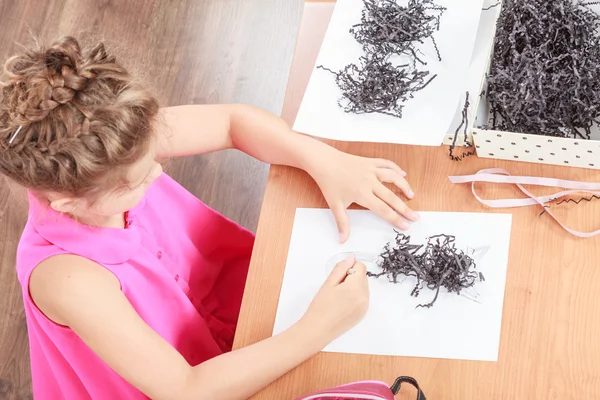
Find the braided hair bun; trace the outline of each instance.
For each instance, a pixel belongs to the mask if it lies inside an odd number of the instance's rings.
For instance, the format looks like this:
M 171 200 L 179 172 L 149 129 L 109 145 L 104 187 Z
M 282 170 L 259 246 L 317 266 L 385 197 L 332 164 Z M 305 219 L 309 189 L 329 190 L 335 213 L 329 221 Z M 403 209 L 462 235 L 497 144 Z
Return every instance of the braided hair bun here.
M 0 172 L 27 188 L 39 193 L 50 191 L 73 196 L 89 196 L 116 183 L 115 172 L 124 175 L 125 168 L 140 159 L 147 151 L 159 107 L 155 98 L 132 78 L 100 42 L 85 52 L 74 37 L 64 37 L 47 48 L 30 49 L 6 61 L 0 101 Z M 20 128 L 17 136 L 13 134 Z

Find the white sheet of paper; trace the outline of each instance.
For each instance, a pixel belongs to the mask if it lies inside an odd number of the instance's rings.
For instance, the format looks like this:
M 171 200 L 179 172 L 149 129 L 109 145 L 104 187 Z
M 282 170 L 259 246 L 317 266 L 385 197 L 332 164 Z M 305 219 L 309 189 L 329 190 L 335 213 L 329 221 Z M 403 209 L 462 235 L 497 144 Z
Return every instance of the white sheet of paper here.
M 442 59 L 439 63 L 432 41 L 428 40 L 418 47 L 425 55 L 423 59 L 428 65 L 419 67 L 438 75 L 426 88 L 416 93 L 414 98 L 405 103 L 402 118 L 379 114 L 346 114 L 337 104 L 341 93 L 335 82 L 335 76 L 329 72 L 314 68 L 294 125 L 294 130 L 311 135 L 335 140 L 396 143 L 420 145 L 440 145 L 449 128 L 464 90 L 479 22 L 483 0 L 437 0 L 436 3 L 447 8 L 442 17 L 439 31 L 434 34 Z M 363 0 L 338 0 L 315 66 L 322 65 L 337 72 L 350 63 L 357 63 L 363 53 L 362 48 L 349 31 L 350 27 L 360 22 Z M 407 4 L 409 0 L 397 0 L 402 4 Z
M 416 299 L 410 295 L 416 281 L 410 277 L 400 284 L 390 283 L 386 277 L 370 278 L 370 308 L 363 321 L 330 344 L 324 351 L 333 352 L 496 361 L 498 356 L 502 312 L 512 217 L 510 214 L 421 212 L 421 221 L 414 224 L 408 233 L 416 243 L 425 243 L 427 237 L 438 234 L 455 234 L 457 248 L 463 249 L 489 245 L 489 250 L 476 267 L 485 275 L 485 281 L 476 283 L 474 288 L 479 294 L 478 303 L 441 289 L 436 303 L 430 308 L 414 308 L 419 304 L 428 303 L 434 297 L 434 291 L 424 288 Z M 352 232 L 347 244 L 341 245 L 337 242 L 337 228 L 331 212 L 325 209 L 297 209 L 273 333 L 282 332 L 301 318 L 326 278 L 326 262 L 334 255 L 347 251 L 381 254 L 384 245 L 395 238 L 393 228 L 369 211 L 349 210 Z M 376 271 L 378 266 L 367 264 L 368 269 Z

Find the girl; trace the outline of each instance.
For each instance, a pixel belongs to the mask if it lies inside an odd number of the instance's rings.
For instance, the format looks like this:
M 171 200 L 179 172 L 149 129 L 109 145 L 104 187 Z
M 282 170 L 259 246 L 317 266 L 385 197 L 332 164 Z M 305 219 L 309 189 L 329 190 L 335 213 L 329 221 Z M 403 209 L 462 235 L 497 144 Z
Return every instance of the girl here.
M 204 153 L 234 147 L 262 161 L 304 168 L 316 180 L 338 222 L 341 242 L 347 239 L 350 230 L 345 208 L 353 202 L 368 207 L 403 230 L 418 216 L 381 182 L 395 183 L 409 199 L 414 196 L 398 166 L 388 161 L 362 158 L 345 154 L 311 138 L 292 132 L 281 119 L 258 109 L 239 105 L 186 106 L 160 109 L 157 103 L 100 44 L 83 53 L 76 39 L 67 37 L 46 48 L 31 50 L 6 61 L 0 110 L 0 171 L 29 190 L 30 215 L 18 248 L 17 270 L 23 293 L 29 333 L 34 396 L 38 399 L 245 399 L 319 351 L 329 342 L 358 322 L 367 310 L 368 294 L 365 267 L 349 259 L 339 264 L 300 321 L 285 333 L 230 353 L 253 243 L 253 235 L 210 209 L 164 174 L 156 159 Z

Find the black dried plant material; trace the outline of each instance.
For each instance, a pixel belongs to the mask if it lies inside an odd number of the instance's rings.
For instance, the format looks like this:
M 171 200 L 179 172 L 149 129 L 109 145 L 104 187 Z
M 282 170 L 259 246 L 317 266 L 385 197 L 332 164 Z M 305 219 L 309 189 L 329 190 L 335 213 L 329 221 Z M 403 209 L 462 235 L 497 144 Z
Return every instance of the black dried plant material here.
M 339 106 L 346 112 L 358 114 L 371 113 L 380 113 L 402 118 L 403 103 L 410 98 L 414 98 L 414 93 L 426 87 L 437 75 L 428 78 L 429 71 L 408 70 L 405 66 L 396 67 L 383 56 L 372 55 L 360 57 L 359 65 L 351 64 L 338 73 L 321 66 L 317 67 L 335 74 L 336 82 L 342 93 L 341 97 L 338 101 Z
M 590 202 L 593 200 L 600 200 L 600 196 L 596 195 L 592 195 L 591 197 L 582 197 L 578 199 L 568 198 L 567 199 L 563 199 L 560 201 L 556 203 L 556 205 L 560 205 L 564 203 L 574 203 L 578 205 L 579 204 L 583 201 Z
M 569 0 L 505 0 L 498 20 L 491 69 L 488 79 L 487 95 L 491 106 L 491 129 L 542 135 L 590 139 L 590 128 L 598 123 L 600 115 L 600 41 L 599 36 L 600 16 L 586 6 L 592 3 Z
M 410 0 L 406 7 L 398 5 L 394 0 L 363 0 L 364 6 L 361 23 L 353 26 L 350 31 L 362 46 L 364 54 L 360 58 L 357 64 L 353 63 L 336 72 L 322 65 L 317 67 L 335 74 L 336 82 L 342 93 L 338 104 L 345 112 L 358 114 L 371 113 L 381 113 L 401 118 L 404 103 L 415 96 L 415 93 L 425 88 L 435 79 L 437 75 L 430 76 L 430 72 L 417 68 L 417 64 L 422 65 L 426 64 L 419 56 L 417 45 L 430 38 L 441 62 L 440 52 L 432 34 L 439 29 L 440 18 L 445 8 L 437 5 L 431 0 Z M 408 64 L 397 65 L 390 60 L 393 55 L 408 55 Z
M 500 5 L 501 3 L 499 0 L 498 2 L 487 7 L 482 8 L 482 11 L 485 11 L 490 10 Z
M 551 202 L 556 202 L 555 205 L 560 205 L 564 203 L 574 203 L 577 205 L 584 201 L 587 202 L 591 202 L 594 200 L 600 200 L 600 196 L 596 195 L 592 195 L 591 197 L 583 197 L 583 196 L 578 199 L 575 199 L 571 197 L 557 201 L 556 197 L 548 202 L 553 203 Z M 546 208 L 547 208 L 551 207 L 549 205 L 545 205 L 544 210 L 540 213 L 539 217 L 546 213 Z
M 469 98 L 469 92 L 466 92 L 465 103 L 462 112 L 462 119 L 454 134 L 453 142 L 449 148 L 449 154 L 450 158 L 454 161 L 460 161 L 467 157 L 475 154 L 475 150 L 473 147 L 472 143 L 469 142 L 468 137 L 468 110 L 470 105 Z M 453 154 L 456 146 L 456 142 L 461 128 L 463 128 L 463 132 L 465 145 L 466 148 L 470 149 L 457 156 Z
M 476 265 L 474 260 L 463 252 L 455 247 L 455 237 L 443 234 L 429 237 L 426 245 L 411 243 L 409 236 L 396 231 L 395 243 L 388 243 L 380 257 L 379 265 L 383 272 L 377 273 L 367 272 L 367 276 L 374 277 L 387 276 L 390 282 L 399 284 L 399 278 L 413 276 L 417 278 L 417 283 L 411 293 L 412 296 L 417 297 L 424 286 L 435 291 L 435 295 L 431 302 L 416 306 L 430 308 L 436 302 L 441 287 L 445 288 L 449 292 L 460 294 L 462 290 L 472 287 L 477 279 L 484 281 L 484 275 L 475 271 Z
M 423 43 L 427 40 L 431 40 L 436 50 L 438 58 L 441 62 L 441 56 L 433 35 L 440 28 L 440 19 L 446 8 L 437 5 L 431 0 L 409 0 L 407 6 L 398 5 L 396 0 L 364 0 L 364 8 L 362 12 L 361 23 L 355 25 L 349 30 L 368 53 L 407 55 L 414 61 L 427 65 L 417 56 L 420 52 L 416 46 L 419 43 Z

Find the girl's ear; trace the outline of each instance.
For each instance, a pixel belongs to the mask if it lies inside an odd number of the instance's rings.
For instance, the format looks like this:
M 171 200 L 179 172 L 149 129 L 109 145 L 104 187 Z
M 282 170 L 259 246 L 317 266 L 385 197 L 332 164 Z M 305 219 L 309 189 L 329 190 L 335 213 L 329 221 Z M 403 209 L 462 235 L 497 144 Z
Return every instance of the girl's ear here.
M 61 198 L 50 201 L 50 206 L 55 210 L 62 213 L 72 213 L 76 207 L 76 203 L 74 199 L 70 198 L 66 197 L 68 198 Z

